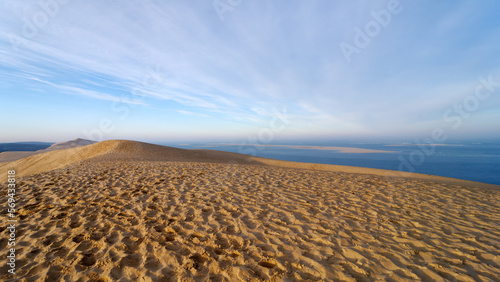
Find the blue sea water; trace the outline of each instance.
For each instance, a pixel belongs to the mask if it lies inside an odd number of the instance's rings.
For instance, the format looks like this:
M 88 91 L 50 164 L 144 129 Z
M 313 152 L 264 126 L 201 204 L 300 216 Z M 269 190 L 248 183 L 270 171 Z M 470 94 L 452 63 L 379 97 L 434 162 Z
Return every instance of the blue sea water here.
M 300 145 L 351 147 L 387 151 L 396 151 L 392 153 L 345 153 L 331 150 L 303 149 L 284 147 L 273 147 L 246 145 L 202 144 L 176 144 L 171 146 L 189 149 L 209 149 L 240 153 L 255 153 L 256 156 L 281 160 L 314 163 L 343 165 L 405 171 L 449 177 L 500 185 L 500 143 L 480 143 L 433 145 L 428 144 L 424 146 L 416 144 L 378 143 L 379 144 L 344 142 L 345 143 L 299 144 Z

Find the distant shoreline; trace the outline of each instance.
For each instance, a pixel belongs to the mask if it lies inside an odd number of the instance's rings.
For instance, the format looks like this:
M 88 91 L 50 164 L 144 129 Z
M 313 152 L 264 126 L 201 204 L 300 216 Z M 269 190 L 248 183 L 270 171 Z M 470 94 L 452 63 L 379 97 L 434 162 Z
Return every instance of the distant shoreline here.
M 465 145 L 457 144 L 440 144 L 436 143 L 420 144 L 415 144 L 411 143 L 413 144 L 398 144 L 384 145 L 387 146 L 430 146 L 428 145 L 433 146 L 463 146 Z
M 352 147 L 347 147 L 325 146 L 320 146 L 298 145 L 276 145 L 254 144 L 248 144 L 249 146 L 272 147 L 281 147 L 286 148 L 303 149 L 324 150 L 339 151 L 339 153 L 399 153 L 399 151 L 393 151 L 377 150 L 360 148 Z M 224 144 L 212 146 L 195 146 L 198 147 L 208 147 L 229 146 L 238 146 L 242 144 L 234 144 L 230 143 L 228 144 Z

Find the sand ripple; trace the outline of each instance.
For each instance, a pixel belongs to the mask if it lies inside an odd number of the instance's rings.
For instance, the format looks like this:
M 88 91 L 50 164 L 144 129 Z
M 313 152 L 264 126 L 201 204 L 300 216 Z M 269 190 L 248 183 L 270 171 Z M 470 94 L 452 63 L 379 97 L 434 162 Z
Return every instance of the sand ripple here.
M 498 191 L 413 180 L 390 182 L 380 176 L 260 166 L 198 163 L 129 161 L 125 162 L 85 162 L 76 166 L 21 178 L 18 198 L 20 225 L 17 235 L 17 276 L 27 281 L 109 281 L 113 280 L 134 281 L 265 281 L 324 281 L 425 280 L 492 281 L 500 278 L 500 196 Z M 4 228 L 0 235 L 0 251 L 5 255 L 8 231 Z M 2 264 L 0 272 L 6 280 L 8 267 Z M 5 202 L 6 195 L 2 193 L 0 202 Z

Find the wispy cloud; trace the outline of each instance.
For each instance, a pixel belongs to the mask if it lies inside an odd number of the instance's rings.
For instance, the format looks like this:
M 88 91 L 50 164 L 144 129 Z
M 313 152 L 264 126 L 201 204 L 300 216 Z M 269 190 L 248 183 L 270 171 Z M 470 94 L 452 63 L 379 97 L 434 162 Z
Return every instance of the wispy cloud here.
M 199 117 L 206 118 L 210 118 L 210 116 L 205 114 L 193 112 L 181 110 L 177 110 L 177 112 L 185 115 L 189 115 Z
M 28 1 L 4 1 L 0 14 L 0 77 L 9 82 L 11 88 L 39 87 L 42 82 L 48 90 L 105 101 L 117 101 L 149 107 L 157 106 L 168 107 L 179 114 L 239 121 L 244 120 L 259 125 L 271 119 L 275 108 L 286 107 L 295 121 L 290 128 L 300 128 L 301 132 L 320 131 L 325 133 L 391 131 L 396 135 L 407 127 L 435 119 L 446 105 L 459 95 L 460 87 L 471 84 L 481 75 L 500 73 L 499 60 L 495 53 L 500 47 L 500 39 L 493 35 L 500 22 L 494 11 L 499 5 L 494 2 L 475 4 L 461 0 L 451 5 L 437 4 L 431 1 L 400 1 L 405 12 L 393 16 L 392 21 L 352 63 L 347 64 L 338 46 L 340 42 L 352 40 L 355 35 L 354 27 L 362 27 L 373 18 L 372 12 L 387 8 L 387 1 L 380 0 L 358 3 L 331 1 L 287 1 L 259 2 L 245 1 L 221 22 L 210 1 L 192 1 L 188 2 L 147 0 L 139 2 L 73 1 L 59 5 L 58 12 L 49 17 L 46 25 L 37 27 L 32 15 L 43 10 L 36 0 Z M 26 36 L 26 20 L 37 29 L 32 36 Z M 490 103 L 500 103 L 494 96 Z
M 124 97 L 114 96 L 109 94 L 81 88 L 70 86 L 60 85 L 43 80 L 35 77 L 31 77 L 31 80 L 40 82 L 49 85 L 63 93 L 97 99 L 102 100 L 118 102 L 129 104 L 141 105 L 145 106 L 148 105 L 141 100 L 135 99 L 131 99 Z

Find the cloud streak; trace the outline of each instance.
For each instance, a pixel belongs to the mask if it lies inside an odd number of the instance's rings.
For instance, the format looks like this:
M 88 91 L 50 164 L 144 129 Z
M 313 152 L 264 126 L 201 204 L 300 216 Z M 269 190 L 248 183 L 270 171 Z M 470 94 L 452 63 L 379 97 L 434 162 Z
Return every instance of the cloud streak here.
M 499 5 L 490 1 L 479 6 L 461 0 L 451 7 L 427 1 L 400 1 L 404 8 L 402 15 L 394 15 L 391 22 L 352 63 L 347 64 L 339 47 L 340 42 L 352 39 L 355 26 L 361 26 L 371 19 L 371 13 L 387 6 L 388 1 L 366 1 L 360 5 L 338 1 L 303 1 L 244 2 L 220 20 L 210 1 L 168 1 L 88 2 L 75 0 L 59 6 L 58 11 L 30 38 L 26 37 L 26 19 L 34 25 L 33 15 L 43 10 L 37 1 L 6 1 L 0 13 L 0 74 L 22 98 L 22 87 L 39 87 L 43 83 L 45 90 L 97 100 L 129 103 L 149 107 L 169 108 L 183 116 L 247 121 L 257 126 L 272 116 L 272 109 L 286 107 L 295 120 L 291 128 L 300 132 L 322 132 L 328 135 L 353 133 L 370 135 L 377 131 L 391 132 L 395 136 L 409 127 L 433 120 L 461 93 L 460 87 L 474 84 L 478 76 L 492 73 L 500 76 L 498 57 L 494 53 L 500 46 L 500 38 L 491 36 L 500 22 L 492 11 Z M 21 42 L 16 48 L 12 44 L 13 37 Z M 153 77 L 158 80 L 148 84 L 146 77 Z M 493 96 L 491 103 L 500 104 L 499 98 Z

